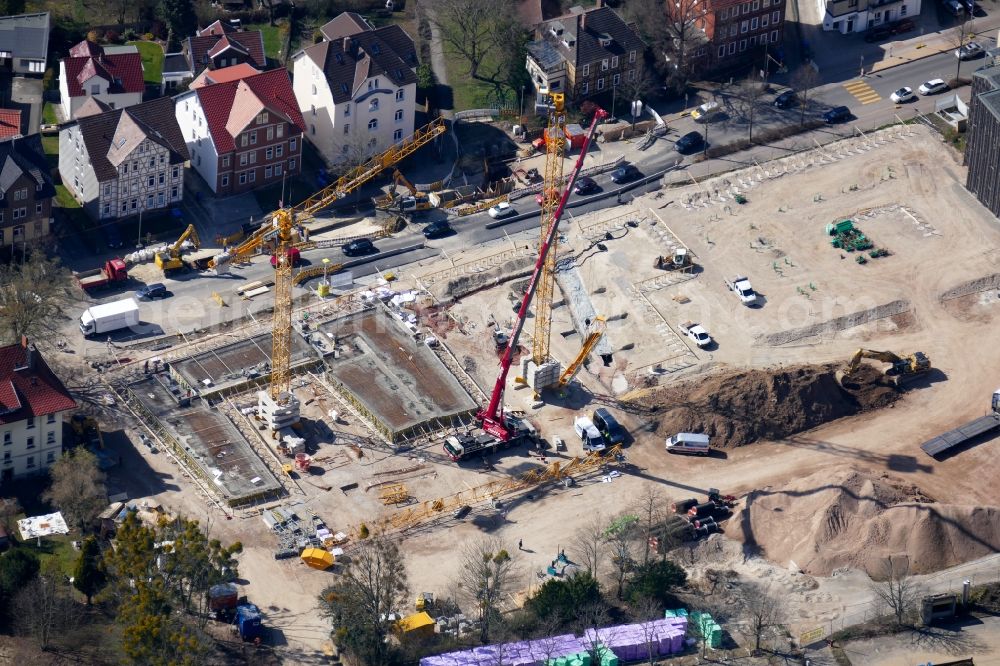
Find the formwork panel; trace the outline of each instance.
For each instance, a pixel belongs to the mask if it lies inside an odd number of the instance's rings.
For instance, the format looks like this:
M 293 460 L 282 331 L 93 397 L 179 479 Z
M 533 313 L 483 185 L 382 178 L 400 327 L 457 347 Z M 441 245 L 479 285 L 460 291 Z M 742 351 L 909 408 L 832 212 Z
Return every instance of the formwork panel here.
M 376 418 L 396 433 L 426 422 L 468 412 L 477 408 L 475 401 L 429 348 L 414 339 L 397 321 L 377 309 L 351 315 L 325 323 L 319 327 L 320 333 L 336 338 L 338 354 L 325 357 L 330 376 L 352 393 Z

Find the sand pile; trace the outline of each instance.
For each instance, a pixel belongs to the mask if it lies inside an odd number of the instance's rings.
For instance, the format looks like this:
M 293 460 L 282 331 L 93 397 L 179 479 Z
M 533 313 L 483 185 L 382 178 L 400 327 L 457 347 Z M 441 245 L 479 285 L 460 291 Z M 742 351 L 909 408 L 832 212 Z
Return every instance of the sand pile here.
M 712 436 L 712 446 L 723 447 L 741 446 L 762 439 L 780 439 L 838 418 L 888 406 L 899 396 L 896 389 L 884 384 L 880 370 L 864 363 L 852 378 L 851 388 L 845 389 L 836 382 L 834 365 L 807 365 L 771 370 L 749 370 L 720 374 L 654 390 L 634 401 L 660 415 L 656 433 L 666 437 L 678 432 L 705 433 Z
M 829 575 L 838 568 L 854 567 L 878 576 L 888 555 L 908 554 L 911 573 L 929 573 L 1000 551 L 1000 507 L 976 507 L 933 503 L 914 486 L 887 475 L 878 475 L 847 469 L 822 470 L 781 488 L 751 492 L 741 510 L 728 522 L 727 535 L 759 548 L 764 556 L 782 566 L 796 565 L 804 572 L 814 575 Z

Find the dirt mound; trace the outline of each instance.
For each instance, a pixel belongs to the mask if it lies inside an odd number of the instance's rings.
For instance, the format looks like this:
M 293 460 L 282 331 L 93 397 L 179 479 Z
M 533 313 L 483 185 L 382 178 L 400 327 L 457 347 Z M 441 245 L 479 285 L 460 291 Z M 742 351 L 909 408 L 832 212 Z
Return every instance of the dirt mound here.
M 661 414 L 656 433 L 666 437 L 678 432 L 706 433 L 711 437 L 713 446 L 724 447 L 742 446 L 760 439 L 780 439 L 835 419 L 887 406 L 897 399 L 898 391 L 885 384 L 880 371 L 871 365 L 862 365 L 853 376 L 850 388 L 842 388 L 836 380 L 834 365 L 804 365 L 772 370 L 752 370 L 726 373 L 686 382 L 650 392 L 637 399 L 637 403 Z
M 804 572 L 814 575 L 829 575 L 840 567 L 855 567 L 878 576 L 888 555 L 908 554 L 911 573 L 929 573 L 993 553 L 1000 549 L 1000 508 L 935 504 L 916 487 L 887 475 L 875 475 L 848 469 L 821 471 L 780 488 L 752 492 L 748 495 L 744 506 L 728 523 L 727 535 L 759 548 L 765 557 L 784 567 L 793 562 Z

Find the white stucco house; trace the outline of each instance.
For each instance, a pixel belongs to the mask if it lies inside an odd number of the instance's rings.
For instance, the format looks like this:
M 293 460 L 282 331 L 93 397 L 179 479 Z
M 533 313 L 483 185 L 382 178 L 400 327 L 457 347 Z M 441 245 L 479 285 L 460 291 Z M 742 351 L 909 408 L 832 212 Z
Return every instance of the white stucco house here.
M 91 97 L 113 108 L 123 108 L 141 103 L 145 87 L 141 57 L 135 46 L 113 47 L 106 48 L 86 40 L 70 48 L 70 55 L 60 61 L 60 104 L 64 119 L 73 119 L 79 108 Z

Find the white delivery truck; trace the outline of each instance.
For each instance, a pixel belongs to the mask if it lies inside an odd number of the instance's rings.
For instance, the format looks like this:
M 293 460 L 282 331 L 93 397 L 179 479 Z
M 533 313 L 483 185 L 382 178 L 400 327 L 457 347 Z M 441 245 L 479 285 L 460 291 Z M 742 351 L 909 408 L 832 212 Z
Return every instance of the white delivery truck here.
M 133 297 L 121 300 L 93 306 L 84 311 L 80 317 L 80 329 L 85 338 L 122 329 L 139 325 L 139 307 Z
M 681 453 L 705 456 L 710 455 L 709 436 L 704 434 L 688 433 L 678 433 L 666 439 L 666 449 L 668 453 Z
M 603 452 L 606 448 L 605 442 L 599 431 L 591 419 L 586 416 L 577 416 L 574 422 L 574 429 L 576 433 L 580 438 L 585 452 Z

